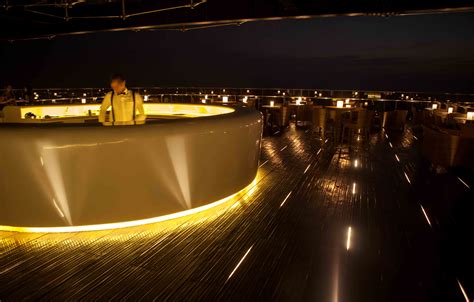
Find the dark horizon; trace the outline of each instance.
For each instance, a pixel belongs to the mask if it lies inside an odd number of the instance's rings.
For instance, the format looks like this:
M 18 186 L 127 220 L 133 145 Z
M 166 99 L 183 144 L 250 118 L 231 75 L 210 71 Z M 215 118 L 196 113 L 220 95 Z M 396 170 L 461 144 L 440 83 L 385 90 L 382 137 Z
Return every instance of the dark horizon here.
M 474 13 L 460 13 L 383 18 L 379 17 L 341 17 L 300 20 L 270 21 L 250 23 L 239 26 L 213 28 L 186 32 L 165 31 L 104 33 L 65 37 L 49 40 L 17 42 L 11 44 L 3 43 L 0 52 L 4 59 L 0 82 L 2 86 L 10 82 L 16 89 L 29 83 L 35 88 L 52 88 L 105 87 L 112 72 L 123 72 L 128 79 L 129 86 L 196 87 L 308 88 L 331 89 L 474 93 L 474 41 L 472 34 Z

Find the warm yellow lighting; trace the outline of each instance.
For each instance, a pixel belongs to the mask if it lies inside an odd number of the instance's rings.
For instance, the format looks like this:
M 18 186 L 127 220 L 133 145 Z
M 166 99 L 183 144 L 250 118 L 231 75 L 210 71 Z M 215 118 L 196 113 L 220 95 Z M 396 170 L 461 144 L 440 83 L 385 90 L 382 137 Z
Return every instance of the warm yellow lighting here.
M 468 119 L 466 120 L 474 120 L 474 112 L 467 112 L 466 118 Z
M 287 95 L 285 94 L 287 93 L 283 92 L 283 96 Z
M 364 106 L 368 106 L 368 102 L 364 102 Z
M 358 94 L 358 92 L 353 93 L 357 96 Z
M 436 104 L 432 104 L 432 109 L 435 110 L 438 108 L 438 104 L 434 103 Z
M 144 101 L 147 102 L 149 98 L 149 96 L 147 95 L 144 96 Z
M 86 95 L 87 97 L 87 93 L 83 93 L 84 98 Z
M 227 103 L 228 101 L 228 97 L 227 96 L 223 96 L 222 99 L 224 103 Z
M 86 104 L 86 99 L 84 98 L 82 98 L 81 101 L 82 104 Z
M 32 233 L 36 232 L 43 233 L 51 233 L 74 232 L 94 231 L 103 230 L 125 228 L 148 224 L 161 222 L 194 214 L 207 210 L 230 201 L 233 203 L 241 197 L 254 192 L 253 188 L 257 185 L 257 176 L 252 182 L 240 191 L 222 199 L 202 206 L 174 213 L 152 218 L 131 221 L 112 223 L 92 225 L 58 227 L 28 227 L 6 226 L 0 226 L 0 231 L 23 232 Z
M 57 96 L 57 94 L 58 93 L 54 92 L 54 96 Z
M 345 102 L 345 104 L 350 104 L 350 99 L 346 99 Z
M 344 104 L 345 103 L 341 100 L 339 101 L 337 101 L 337 106 L 336 104 L 337 108 L 343 108 Z
M 282 207 L 290 196 L 292 192 L 293 191 L 290 191 L 280 205 L 280 209 Z
M 323 96 L 322 95 L 322 93 L 319 93 L 319 97 Z
M 270 101 L 270 106 L 273 107 L 274 105 L 274 101 Z
M 249 93 L 251 91 L 247 89 L 247 91 L 245 92 Z
M 278 90 L 277 93 L 280 94 L 280 90 Z
M 347 236 L 346 249 L 349 250 L 351 246 L 351 235 L 352 231 L 351 226 L 348 227 Z
M 453 107 L 448 107 L 448 114 L 454 113 L 453 112 Z
M 351 105 L 350 104 L 346 104 L 345 107 L 347 108 L 351 108 Z
M 426 220 L 430 227 L 432 227 L 431 222 L 425 210 L 421 204 L 420 204 L 422 211 Z
M 301 97 L 298 97 L 297 101 L 296 99 L 296 104 L 299 105 L 301 105 L 302 99 Z
M 245 104 L 246 102 L 247 104 L 248 98 L 246 95 L 243 99 L 243 101 Z
M 409 98 L 409 96 L 406 96 L 407 101 Z
M 204 105 L 206 103 L 206 99 L 202 99 L 201 101 Z
M 232 277 L 235 272 L 242 263 L 247 256 L 250 252 L 253 246 L 253 244 L 247 251 L 241 259 L 233 270 L 230 274 L 227 279 L 228 280 Z

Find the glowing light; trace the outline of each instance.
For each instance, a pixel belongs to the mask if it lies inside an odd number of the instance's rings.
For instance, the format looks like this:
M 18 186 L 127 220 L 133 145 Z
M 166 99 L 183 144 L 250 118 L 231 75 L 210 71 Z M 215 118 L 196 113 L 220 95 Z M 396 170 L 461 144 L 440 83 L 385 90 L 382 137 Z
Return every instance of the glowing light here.
M 206 99 L 202 99 L 201 101 L 204 105 L 206 103 Z
M 428 216 L 425 210 L 421 204 L 420 205 L 420 206 L 424 215 L 425 218 L 430 227 L 432 227 L 430 220 L 428 217 Z
M 293 191 L 290 191 L 280 205 L 280 209 L 282 207 L 290 196 L 292 192 Z
M 356 184 L 354 181 L 352 188 L 352 194 L 355 194 L 356 192 Z
M 87 97 L 87 93 L 83 93 L 84 98 L 86 95 Z
M 289 146 L 287 145 L 283 147 L 280 151 L 283 151 Z
M 311 164 L 309 164 L 306 169 L 305 169 L 303 174 L 305 174 L 308 170 L 310 168 Z
M 474 112 L 467 112 L 466 116 L 467 120 L 474 120 Z
M 268 161 L 267 159 L 266 161 L 262 163 L 259 167 L 261 167 L 265 165 Z
M 208 99 L 208 95 L 205 95 L 204 99 L 207 100 Z
M 58 93 L 54 92 L 54 96 L 57 96 L 57 94 Z
M 149 99 L 149 96 L 147 95 L 144 96 L 144 100 L 146 103 Z
M 320 153 L 322 149 L 320 148 L 317 153 L 318 156 L 319 154 Z
M 341 100 L 342 101 L 337 101 L 337 105 L 336 103 L 337 108 L 343 108 L 344 104 L 345 103 Z
M 103 224 L 93 225 L 58 227 L 27 227 L 5 226 L 0 226 L 0 231 L 23 232 L 27 232 L 32 233 L 36 232 L 43 233 L 53 233 L 76 232 L 93 231 L 115 229 L 131 227 L 155 223 L 183 217 L 205 211 L 223 204 L 230 201 L 234 201 L 234 198 L 237 198 L 245 194 L 249 194 L 257 184 L 257 177 L 250 184 L 240 191 L 236 193 L 217 201 L 198 207 L 174 213 L 156 217 L 138 220 L 123 222 Z
M 86 103 L 86 99 L 84 98 L 82 98 L 81 101 L 82 104 L 85 104 Z
M 346 99 L 345 102 L 345 104 L 350 104 L 350 99 Z
M 405 177 L 409 184 L 411 184 L 411 182 L 407 174 L 406 173 L 405 171 L 404 173 Z
M 347 108 L 351 108 L 351 106 L 352 105 L 348 104 L 344 106 Z
M 459 177 L 457 177 L 458 180 L 469 189 L 470 189 L 470 186 L 464 181 Z
M 393 146 L 391 142 L 389 142 L 390 147 L 393 148 Z
M 319 93 L 319 97 L 323 96 L 322 95 L 322 93 Z
M 347 231 L 347 235 L 346 250 L 349 250 L 351 246 L 351 235 L 352 231 L 351 226 L 349 226 Z
M 227 103 L 228 101 L 228 97 L 227 96 L 223 96 L 222 99 L 224 103 Z
M 228 280 L 232 277 L 235 272 L 239 267 L 250 252 L 253 246 L 253 244 L 247 251 L 238 263 L 229 276 L 228 276 L 227 280 Z
M 462 285 L 458 279 L 457 282 L 462 293 L 466 302 L 469 302 L 470 301 L 468 296 Z
M 358 165 L 358 161 L 357 158 L 354 162 L 354 167 L 356 167 L 357 169 Z
M 270 101 L 270 106 L 273 107 L 274 105 L 274 101 Z
M 398 162 L 400 162 L 400 161 L 399 157 L 395 154 L 395 157 Z
M 251 91 L 247 89 L 247 91 L 245 92 L 249 93 Z
M 432 104 L 432 109 L 435 110 L 438 108 L 438 104 L 434 103 L 436 104 Z
M 301 105 L 302 99 L 301 97 L 298 97 L 297 101 L 296 99 L 296 104 L 299 105 Z
M 364 106 L 368 106 L 368 102 L 364 102 Z
M 448 107 L 448 114 L 454 113 L 453 112 L 453 107 Z
M 280 94 L 280 90 L 278 90 L 277 93 Z
M 248 98 L 246 95 L 243 99 L 243 101 L 245 104 L 246 102 L 247 104 Z

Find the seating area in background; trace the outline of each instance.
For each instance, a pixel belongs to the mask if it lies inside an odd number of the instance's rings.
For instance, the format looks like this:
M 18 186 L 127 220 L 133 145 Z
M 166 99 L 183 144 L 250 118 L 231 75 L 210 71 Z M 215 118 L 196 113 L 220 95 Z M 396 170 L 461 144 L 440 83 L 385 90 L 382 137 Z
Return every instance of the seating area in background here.
M 455 168 L 460 167 L 474 169 L 474 133 L 474 122 L 471 115 L 474 108 L 467 106 L 460 106 L 452 104 L 448 105 L 444 104 L 437 104 L 423 110 L 420 118 L 423 130 L 422 155 L 431 161 L 434 165 L 446 168 Z
M 437 103 L 432 102 L 414 103 L 403 106 L 386 102 L 355 100 L 339 100 L 335 99 L 321 103 L 316 102 L 290 103 L 272 101 L 268 104 L 261 105 L 260 109 L 264 117 L 267 133 L 276 133 L 287 126 L 292 122 L 298 127 L 310 128 L 312 132 L 317 132 L 323 140 L 327 137 L 333 138 L 335 143 L 353 145 L 357 141 L 368 138 L 371 130 L 382 129 L 393 131 L 403 131 L 409 121 L 414 127 L 419 126 L 423 130 L 422 155 L 436 166 L 447 168 L 455 167 L 474 168 L 474 112 L 474 108 L 469 105 Z

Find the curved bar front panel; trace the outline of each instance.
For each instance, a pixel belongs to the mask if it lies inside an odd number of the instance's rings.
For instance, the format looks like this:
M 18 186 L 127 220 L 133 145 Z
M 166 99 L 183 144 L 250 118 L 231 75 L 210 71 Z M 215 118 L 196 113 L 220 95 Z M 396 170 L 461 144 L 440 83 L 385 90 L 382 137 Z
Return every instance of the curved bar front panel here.
M 236 108 L 231 112 L 218 115 L 153 122 L 138 126 L 105 127 L 100 125 L 0 125 L 0 159 L 2 166 L 0 173 L 0 226 L 27 227 L 56 227 L 106 224 L 146 219 L 196 208 L 232 195 L 247 186 L 255 178 L 258 166 L 262 128 L 261 116 L 257 111 L 243 108 Z

